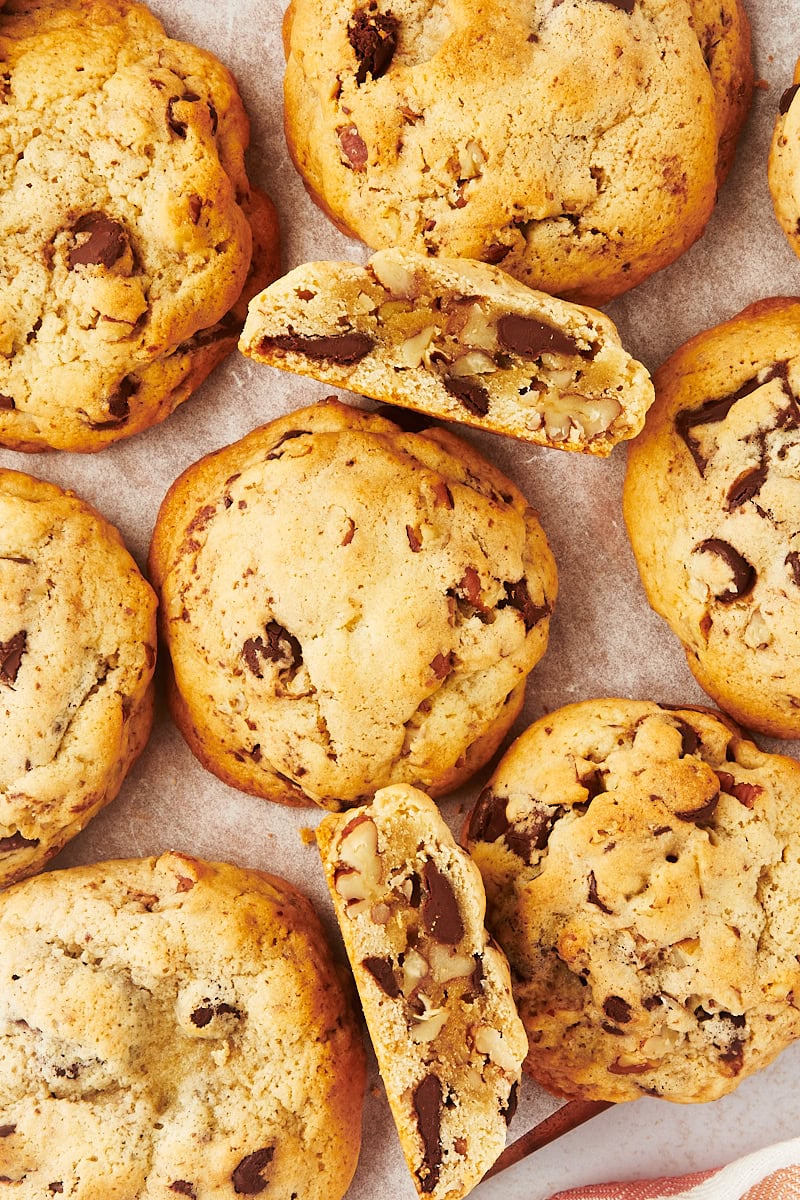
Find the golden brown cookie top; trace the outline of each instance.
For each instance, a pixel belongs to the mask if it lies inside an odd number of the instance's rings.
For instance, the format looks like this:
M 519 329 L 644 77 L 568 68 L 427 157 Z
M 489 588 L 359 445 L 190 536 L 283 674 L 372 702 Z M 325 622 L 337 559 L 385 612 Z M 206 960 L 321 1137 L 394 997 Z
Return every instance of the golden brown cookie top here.
M 555 565 L 541 526 L 518 488 L 469 446 L 442 428 L 409 434 L 378 415 L 329 401 L 284 416 L 190 468 L 170 490 L 159 515 L 150 556 L 153 579 L 162 596 L 162 625 L 173 660 L 179 723 L 203 761 L 229 781 L 268 797 L 342 808 L 392 782 L 423 781 L 441 792 L 474 771 L 492 752 L 518 711 L 524 679 L 543 653 L 556 590 Z
M 359 1036 L 312 905 L 283 879 L 171 852 L 155 859 L 110 862 L 42 875 L 0 895 L 0 1163 L 17 1196 L 30 1200 L 56 1192 L 97 1200 L 113 1189 L 126 1196 L 256 1195 L 266 1188 L 282 1200 L 295 1196 L 338 1200 L 350 1184 L 359 1148 L 365 1061 Z
M 248 121 L 231 75 L 211 54 L 169 38 L 149 10 L 131 0 L 97 0 L 89 9 L 77 0 L 37 1 L 4 9 L 0 40 L 4 82 L 0 118 L 0 264 L 5 280 L 0 325 L 0 443 L 17 448 L 95 449 L 161 420 L 176 402 L 166 404 L 164 396 L 183 382 L 170 356 L 182 357 L 200 331 L 226 332 L 216 327 L 239 298 L 251 264 L 251 217 L 261 242 L 275 242 L 273 215 L 251 201 L 243 158 L 249 135 Z M 152 383 L 153 370 L 167 360 L 159 387 Z
M 800 331 L 800 300 L 774 298 L 756 303 L 722 325 L 697 335 L 673 354 L 655 375 L 656 398 L 643 432 L 630 447 L 624 495 L 625 519 L 648 600 L 682 640 L 690 667 L 700 683 L 721 707 L 750 727 L 785 738 L 800 734 L 800 543 L 797 526 L 797 466 L 800 455 L 800 359 L 796 353 Z
M 573 704 L 536 722 L 517 741 L 498 766 L 469 821 L 465 840 L 482 873 L 487 890 L 489 925 L 510 958 L 517 1000 L 531 1046 L 526 1066 L 539 1081 L 558 1094 L 617 1101 L 648 1093 L 683 1102 L 718 1098 L 771 1059 L 800 1032 L 794 993 L 800 983 L 793 934 L 798 918 L 798 821 L 800 766 L 794 760 L 763 752 L 710 710 L 663 708 L 651 702 L 610 699 Z
M 289 148 L 311 192 L 337 223 L 374 247 L 401 245 L 423 253 L 459 255 L 497 263 L 532 287 L 597 304 L 621 293 L 678 256 L 698 237 L 708 219 L 750 96 L 749 26 L 738 0 L 712 5 L 705 0 L 537 0 L 532 4 L 451 0 L 446 5 L 292 0 L 284 24 L 286 52 L 285 105 Z
M 0 843 L 0 887 L 40 867 L 106 803 L 116 795 L 126 771 L 148 737 L 152 713 L 152 680 L 156 654 L 155 596 L 122 543 L 119 533 L 87 504 L 54 485 L 14 471 L 0 470 Z

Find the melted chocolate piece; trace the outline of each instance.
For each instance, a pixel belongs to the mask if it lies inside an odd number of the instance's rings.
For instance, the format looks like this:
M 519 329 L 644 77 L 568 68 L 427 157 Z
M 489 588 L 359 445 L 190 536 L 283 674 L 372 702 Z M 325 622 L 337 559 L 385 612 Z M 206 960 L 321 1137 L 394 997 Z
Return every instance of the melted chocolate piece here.
M 348 39 L 355 53 L 358 64 L 356 75 L 356 81 L 359 86 L 366 81 L 367 75 L 371 75 L 374 81 L 385 74 L 390 65 L 397 46 L 399 25 L 398 19 L 389 13 L 378 13 L 371 7 L 356 10 L 348 27 Z
M 243 1158 L 232 1173 L 232 1179 L 234 1190 L 237 1194 L 252 1195 L 258 1194 L 265 1190 L 269 1181 L 263 1178 L 263 1172 L 273 1159 L 274 1153 L 274 1146 L 268 1146 L 255 1151 Z
M 610 1020 L 616 1022 L 617 1025 L 627 1023 L 631 1020 L 632 1014 L 632 1009 L 630 1004 L 620 997 L 616 996 L 609 996 L 603 1004 L 603 1010 Z
M 589 902 L 597 906 L 603 912 L 609 915 L 614 911 L 606 906 L 600 898 L 598 892 L 596 878 L 593 870 L 588 877 L 588 893 L 587 898 Z
M 4 1138 L 12 1135 L 16 1130 L 16 1124 L 6 1124 L 4 1125 L 0 1125 L 0 1138 Z
M 738 551 L 728 543 L 720 539 L 714 538 L 704 539 L 696 548 L 694 552 L 705 552 L 715 554 L 723 560 L 730 569 L 733 575 L 733 581 L 730 588 L 715 597 L 722 604 L 730 603 L 747 595 L 755 585 L 756 579 L 756 571 Z
M 685 822 L 692 822 L 696 824 L 700 824 L 710 819 L 713 815 L 719 802 L 719 792 L 717 792 L 707 803 L 696 809 L 683 812 L 675 812 L 676 818 Z
M 309 435 L 309 431 L 303 430 L 291 430 L 283 434 L 273 447 L 270 452 L 266 457 L 266 461 L 278 459 L 282 456 L 278 452 L 285 442 L 303 436 Z M 225 481 L 230 483 L 231 481 Z
M 428 860 L 423 870 L 423 879 L 426 891 L 422 903 L 422 924 L 431 937 L 440 944 L 457 944 L 465 932 L 456 897 L 450 882 L 440 871 L 433 860 Z
M 508 1128 L 516 1112 L 518 1104 L 518 1098 L 519 1084 L 515 1080 L 511 1087 L 505 1109 L 505 1121 Z
M 518 611 L 522 617 L 527 633 L 540 621 L 549 615 L 550 610 L 547 605 L 540 606 L 534 605 L 530 596 L 525 578 L 519 580 L 514 582 L 505 581 L 504 585 L 506 599 L 499 601 L 497 605 L 498 610 L 510 606 Z
M 328 360 L 341 365 L 347 365 L 358 362 L 372 350 L 375 344 L 374 339 L 369 335 L 353 331 L 337 335 L 304 336 L 296 334 L 289 326 L 289 332 L 284 335 L 267 336 L 261 339 L 260 348 L 266 352 L 271 346 L 281 350 L 299 352 L 314 361 Z
M 488 413 L 490 401 L 488 392 L 481 384 L 466 377 L 446 376 L 442 380 L 445 390 L 462 404 L 464 408 L 474 416 L 483 417 Z
M 573 355 L 579 352 L 579 348 L 575 340 L 560 330 L 536 319 L 515 314 L 506 314 L 497 321 L 497 331 L 500 344 L 508 351 L 529 359 L 537 359 L 545 352 L 549 353 Z
M 681 734 L 681 756 L 696 753 L 699 745 L 699 737 L 695 730 L 685 722 L 679 718 L 675 718 L 676 724 Z
M 0 410 L 10 411 L 15 409 L 16 405 L 14 399 L 9 396 L 0 393 Z
M 8 642 L 0 643 L 0 683 L 11 686 L 16 682 L 22 659 L 27 647 L 27 632 L 23 630 L 11 637 Z
M 767 460 L 763 460 L 758 466 L 745 472 L 736 479 L 729 489 L 727 495 L 727 510 L 731 511 L 740 507 L 759 493 L 767 477 L 769 468 Z
M 509 827 L 509 822 L 506 815 L 507 800 L 503 797 L 497 796 L 487 786 L 480 794 L 469 820 L 468 831 L 468 841 L 496 842 L 505 834 Z
M 80 217 L 72 229 L 73 235 L 88 234 L 88 238 L 72 248 L 68 255 L 68 264 L 70 271 L 79 265 L 98 265 L 109 268 L 124 254 L 128 244 L 127 235 L 123 227 L 102 212 L 91 212 Z
M 511 825 L 504 836 L 509 849 L 528 865 L 532 863 L 534 849 L 541 851 L 546 849 L 551 831 L 557 820 L 564 814 L 565 810 L 561 805 L 555 808 L 535 808 L 530 816 L 527 826 Z
M 784 563 L 790 567 L 793 581 L 796 586 L 800 587 L 800 552 L 796 551 L 790 551 L 786 556 Z
M 788 111 L 800 86 L 799 84 L 793 84 L 782 93 L 779 103 L 779 108 L 778 110 L 780 115 L 785 115 Z
M 423 1147 L 423 1163 L 417 1173 L 421 1191 L 429 1194 L 437 1186 L 442 1158 L 442 1149 L 440 1139 L 440 1125 L 442 1101 L 442 1086 L 438 1077 L 432 1074 L 425 1077 L 417 1086 L 413 1095 L 413 1103 Z
M 130 410 L 129 399 L 139 391 L 141 385 L 139 380 L 128 374 L 121 381 L 118 387 L 108 398 L 108 409 L 115 423 L 124 421 L 129 416 Z
M 0 838 L 0 853 L 3 853 L 35 846 L 39 845 L 39 839 L 30 839 L 26 838 L 18 831 L 13 834 Z
M 266 641 L 261 636 L 247 639 L 242 648 L 242 656 L 253 675 L 259 679 L 264 678 L 260 660 L 277 663 L 280 671 L 296 670 L 302 662 L 302 649 L 298 640 L 276 621 L 270 621 L 265 628 Z
M 362 960 L 362 966 L 366 968 L 389 998 L 397 998 L 400 994 L 400 987 L 394 973 L 393 967 L 390 959 L 377 956 L 370 956 Z
M 231 1014 L 241 1019 L 241 1011 L 235 1007 L 225 1002 L 213 1005 L 209 1001 L 192 1012 L 190 1018 L 193 1024 L 199 1028 L 203 1028 L 207 1026 L 216 1015 Z
M 719 423 L 725 419 L 735 403 L 777 377 L 786 380 L 788 368 L 786 362 L 778 362 L 760 379 L 762 372 L 746 381 L 734 392 L 722 397 L 706 401 L 698 408 L 679 412 L 675 419 L 676 430 L 685 443 L 701 475 L 704 476 L 708 461 L 701 451 L 698 439 L 692 436 L 692 430 L 702 425 Z
M 186 92 L 181 97 L 175 96 L 171 97 L 167 104 L 166 113 L 166 120 L 169 127 L 181 140 L 185 140 L 188 125 L 187 122 L 181 120 L 174 114 L 174 105 L 180 101 L 191 102 L 195 102 L 200 100 L 200 96 L 192 92 Z
M 427 414 L 411 409 L 404 408 L 389 404 L 379 405 L 376 411 L 377 415 L 396 424 L 403 432 L 419 433 L 436 424 L 435 420 Z
M 182 1180 L 176 1180 L 169 1185 L 169 1190 L 181 1195 L 187 1196 L 192 1200 L 196 1200 L 196 1192 L 194 1187 L 190 1182 Z
M 635 0 L 601 0 L 601 2 L 607 3 L 627 13 L 631 13 L 633 12 Z

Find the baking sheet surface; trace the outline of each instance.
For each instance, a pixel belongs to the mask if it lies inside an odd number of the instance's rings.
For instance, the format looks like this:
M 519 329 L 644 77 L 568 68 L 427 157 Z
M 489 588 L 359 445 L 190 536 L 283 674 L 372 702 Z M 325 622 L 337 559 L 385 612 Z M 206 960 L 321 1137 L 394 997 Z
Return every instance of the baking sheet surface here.
M 516 480 L 539 513 L 559 564 L 560 591 L 548 652 L 531 677 L 526 705 L 515 731 L 564 703 L 592 696 L 618 695 L 678 703 L 705 703 L 674 638 L 647 606 L 625 535 L 620 504 L 626 451 L 620 447 L 604 462 L 467 431 L 465 435 Z M 778 99 L 790 82 L 797 52 L 800 0 L 745 0 L 753 25 L 757 89 L 737 159 L 704 237 L 683 258 L 608 308 L 628 349 L 652 370 L 682 341 L 762 297 L 800 292 L 800 267 L 774 220 L 766 179 L 767 152 Z M 154 735 L 119 796 L 55 861 L 54 867 L 175 849 L 280 873 L 311 895 L 338 945 L 338 939 L 315 848 L 302 841 L 301 830 L 318 822 L 320 811 L 284 809 L 231 790 L 201 768 L 174 729 L 160 699 Z M 174 477 L 197 458 L 244 435 L 257 425 L 330 393 L 331 389 L 251 363 L 237 353 L 231 356 L 193 397 L 163 425 L 93 456 L 0 452 L 0 465 L 23 470 L 74 489 L 118 526 L 142 566 L 159 504 Z M 151 6 L 172 33 L 211 50 L 235 72 L 252 122 L 250 178 L 274 197 L 282 220 L 284 270 L 312 258 L 366 258 L 366 248 L 341 236 L 309 200 L 286 152 L 282 130 L 280 25 L 284 6 L 276 0 L 153 0 Z M 618 1174 L 706 1166 L 800 1129 L 800 1100 L 791 1080 L 800 1060 L 794 1049 L 762 1078 L 746 1082 L 733 1099 L 679 1113 L 664 1102 L 640 1101 L 628 1108 L 634 1128 L 660 1128 L 649 1159 L 642 1159 L 642 1138 L 617 1150 Z M 607 1177 L 601 1128 L 619 1130 L 625 1117 L 613 1112 L 568 1138 L 568 1149 L 550 1148 L 477 1189 L 488 1200 L 506 1195 L 538 1200 L 560 1186 Z M 375 1071 L 367 1097 L 363 1154 L 348 1200 L 415 1197 Z M 559 1103 L 525 1080 L 520 1110 L 510 1133 L 517 1136 L 552 1112 Z M 476 797 L 487 771 L 441 806 L 455 824 Z M 743 1112 L 749 1114 L 741 1143 L 727 1129 Z M 674 1160 L 675 1136 L 692 1161 Z M 783 743 L 781 750 L 799 755 L 800 743 Z

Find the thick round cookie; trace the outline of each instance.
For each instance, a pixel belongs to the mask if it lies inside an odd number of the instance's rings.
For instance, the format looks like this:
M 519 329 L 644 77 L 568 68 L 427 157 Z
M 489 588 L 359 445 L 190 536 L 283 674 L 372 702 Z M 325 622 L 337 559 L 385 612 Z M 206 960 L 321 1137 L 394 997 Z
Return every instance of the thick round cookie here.
M 670 709 L 632 700 L 595 700 L 572 705 L 538 721 L 521 736 L 500 763 L 471 816 L 465 840 L 484 877 L 489 925 L 510 959 L 515 995 L 531 1046 L 525 1069 L 556 1094 L 619 1102 L 647 1093 L 680 1102 L 712 1100 L 730 1091 L 800 1035 L 800 983 L 796 939 L 800 909 L 800 763 L 762 752 L 732 725 L 706 709 Z
M 800 737 L 800 495 L 796 478 L 800 459 L 800 357 L 800 300 L 777 298 L 758 302 L 724 324 L 699 334 L 677 350 L 655 375 L 656 399 L 642 434 L 630 445 L 624 493 L 624 513 L 633 549 L 649 601 L 682 641 L 694 677 L 719 705 L 744 724 L 773 736 Z
M 159 858 L 107 863 L 46 874 L 16 886 L 0 898 L 0 1175 L 20 1200 L 39 1200 L 55 1193 L 86 1200 L 117 1196 L 132 1200 L 154 1200 L 177 1195 L 198 1200 L 226 1200 L 266 1193 L 277 1199 L 339 1200 L 351 1181 L 359 1149 L 365 1059 L 359 1035 L 311 903 L 284 880 L 224 864 L 208 864 L 178 853 Z
M 401 1144 L 418 1193 L 439 1200 L 457 1200 L 467 1194 L 491 1167 L 505 1145 L 507 1125 L 513 1117 L 527 1040 L 513 1001 L 508 964 L 484 928 L 486 902 L 480 873 L 457 844 L 434 802 L 416 788 L 400 785 L 379 790 L 370 806 L 342 815 L 328 815 L 317 828 L 317 840 L 326 876 Z
M 373 255 L 366 267 L 347 262 L 317 262 L 296 268 L 253 299 L 239 345 L 243 352 L 256 360 L 320 379 L 382 401 L 407 406 L 441 419 L 455 420 L 543 445 L 607 456 L 619 441 L 635 436 L 654 397 L 648 371 L 623 350 L 615 325 L 603 314 L 526 288 L 499 269 L 473 261 L 426 257 L 394 248 Z
M 312 195 L 342 227 L 375 248 L 398 245 L 423 253 L 474 258 L 497 264 L 533 288 L 597 304 L 623 292 L 679 256 L 702 232 L 728 167 L 752 89 L 749 25 L 739 0 L 518 0 L 511 3 L 453 0 L 435 6 L 402 0 L 292 0 L 285 17 L 285 114 L 288 146 Z
M 151 576 L 161 595 L 160 621 L 174 670 L 173 713 L 191 748 L 208 768 L 232 785 L 277 801 L 338 809 L 368 798 L 380 787 L 406 781 L 439 794 L 466 780 L 495 751 L 521 707 L 526 677 L 545 650 L 556 589 L 555 565 L 543 531 L 520 490 L 470 447 L 443 428 L 408 434 L 386 419 L 330 400 L 286 415 L 189 468 L 173 486 L 161 507 L 151 548 Z
M 800 103 L 794 103 L 800 84 L 800 60 L 797 61 L 792 85 L 783 92 L 779 102 L 768 162 L 768 180 L 776 216 L 794 252 L 800 256 L 800 148 Z
M 249 136 L 248 121 L 230 73 L 208 53 L 168 38 L 158 20 L 133 0 L 31 0 L 12 2 L 4 9 L 0 26 L 0 57 L 3 61 L 0 113 L 0 271 L 4 279 L 0 313 L 0 444 L 17 449 L 94 450 L 162 421 L 235 346 L 248 298 L 278 274 L 277 221 L 270 200 L 250 189 L 242 160 Z
M 156 637 L 156 597 L 125 548 L 118 532 L 88 505 L 53 485 L 10 470 L 0 470 L 0 825 L 0 887 L 38 869 L 116 795 L 129 768 L 145 744 L 151 728 Z

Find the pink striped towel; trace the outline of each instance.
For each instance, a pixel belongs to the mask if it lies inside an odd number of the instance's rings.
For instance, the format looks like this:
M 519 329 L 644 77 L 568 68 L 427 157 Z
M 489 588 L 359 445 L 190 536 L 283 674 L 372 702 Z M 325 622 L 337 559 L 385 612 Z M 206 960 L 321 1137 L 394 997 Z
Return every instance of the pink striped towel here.
M 696 1173 L 679 1177 L 627 1182 L 619 1182 L 574 1189 L 558 1193 L 552 1200 L 800 1200 L 800 1137 L 753 1153 L 719 1170 Z

